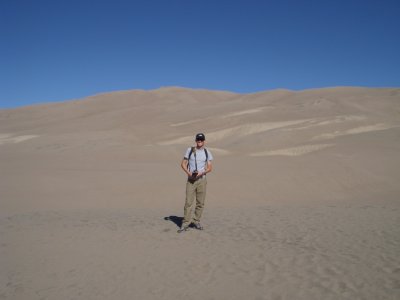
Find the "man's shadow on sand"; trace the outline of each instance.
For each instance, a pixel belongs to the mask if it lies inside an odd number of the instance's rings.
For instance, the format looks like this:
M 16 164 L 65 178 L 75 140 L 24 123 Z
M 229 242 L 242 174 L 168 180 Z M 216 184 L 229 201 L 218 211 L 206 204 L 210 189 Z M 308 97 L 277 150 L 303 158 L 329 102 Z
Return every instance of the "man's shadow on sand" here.
M 181 228 L 183 220 L 183 217 L 173 216 L 167 216 L 169 217 L 164 217 L 164 220 L 173 222 L 177 227 Z M 192 222 L 189 226 L 191 228 L 195 228 L 195 226 Z
M 176 224 L 176 226 L 180 228 L 182 226 L 183 218 L 184 217 L 172 216 L 167 216 L 169 217 L 164 217 L 164 220 L 169 221 L 170 221 Z

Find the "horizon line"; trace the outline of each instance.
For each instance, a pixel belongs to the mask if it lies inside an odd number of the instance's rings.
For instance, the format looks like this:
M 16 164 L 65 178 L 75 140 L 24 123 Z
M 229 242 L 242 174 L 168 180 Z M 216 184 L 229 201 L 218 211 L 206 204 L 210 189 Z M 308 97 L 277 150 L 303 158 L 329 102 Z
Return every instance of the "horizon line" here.
M 72 98 L 57 100 L 43 101 L 34 102 L 24 105 L 25 104 L 14 106 L 4 107 L 0 107 L 0 110 L 9 110 L 35 106 L 54 104 L 63 103 L 73 101 L 82 101 L 85 99 L 94 97 L 102 95 L 105 95 L 117 93 L 132 92 L 138 91 L 143 92 L 153 92 L 163 90 L 173 89 L 182 90 L 201 91 L 218 92 L 235 94 L 240 95 L 249 95 L 262 93 L 266 93 L 276 91 L 286 91 L 295 93 L 300 92 L 320 90 L 333 89 L 400 89 L 400 87 L 389 86 L 385 87 L 381 87 L 354 85 L 341 85 L 318 87 L 313 88 L 297 89 L 293 89 L 285 88 L 281 87 L 262 90 L 251 92 L 237 92 L 224 89 L 214 89 L 200 88 L 188 87 L 176 85 L 172 85 L 170 86 L 161 86 L 157 88 L 153 88 L 145 89 L 137 88 L 116 90 L 102 91 L 96 93 L 81 97 L 77 98 Z

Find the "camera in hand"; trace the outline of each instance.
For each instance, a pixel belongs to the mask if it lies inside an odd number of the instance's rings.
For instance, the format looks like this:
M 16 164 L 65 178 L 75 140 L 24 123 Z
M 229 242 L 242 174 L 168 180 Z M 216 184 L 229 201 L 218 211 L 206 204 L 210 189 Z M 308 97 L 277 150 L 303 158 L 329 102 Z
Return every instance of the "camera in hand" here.
M 197 178 L 198 172 L 197 170 L 196 170 L 192 172 L 192 178 L 195 179 Z

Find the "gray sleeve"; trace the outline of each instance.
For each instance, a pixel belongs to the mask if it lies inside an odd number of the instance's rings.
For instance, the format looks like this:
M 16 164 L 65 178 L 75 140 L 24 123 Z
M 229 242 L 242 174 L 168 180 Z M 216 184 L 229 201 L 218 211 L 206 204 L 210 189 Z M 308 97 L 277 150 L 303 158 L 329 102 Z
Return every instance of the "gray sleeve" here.
M 186 152 L 184 156 L 184 158 L 188 159 L 189 157 L 190 152 L 191 148 L 189 147 L 186 151 Z
M 211 152 L 207 149 L 208 155 L 208 160 L 211 161 L 213 160 L 213 156 Z

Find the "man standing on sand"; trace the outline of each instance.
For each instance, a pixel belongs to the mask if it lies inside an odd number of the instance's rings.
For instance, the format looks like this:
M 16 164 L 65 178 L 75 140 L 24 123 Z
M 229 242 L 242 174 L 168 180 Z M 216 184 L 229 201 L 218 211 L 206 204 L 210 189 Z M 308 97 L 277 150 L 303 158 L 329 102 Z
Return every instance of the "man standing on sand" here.
M 200 225 L 200 220 L 204 207 L 206 192 L 207 181 L 206 178 L 206 174 L 212 171 L 212 163 L 213 157 L 210 151 L 205 148 L 205 135 L 202 133 L 198 133 L 195 138 L 196 143 L 196 147 L 189 147 L 186 151 L 185 155 L 181 163 L 182 168 L 188 177 L 186 185 L 186 197 L 184 209 L 184 217 L 181 228 L 178 231 L 178 233 L 187 231 L 192 222 L 192 206 L 195 199 L 196 201 L 193 223 L 195 228 L 201 230 L 204 228 Z

